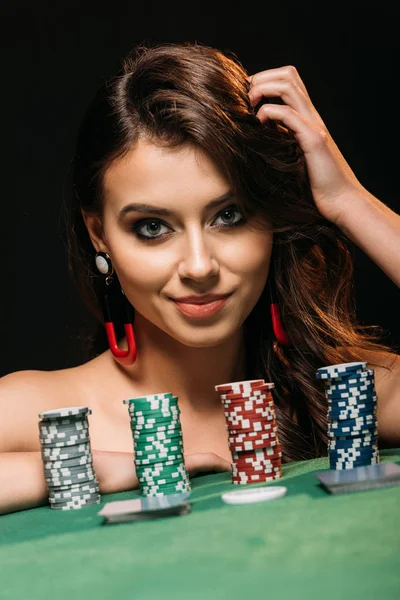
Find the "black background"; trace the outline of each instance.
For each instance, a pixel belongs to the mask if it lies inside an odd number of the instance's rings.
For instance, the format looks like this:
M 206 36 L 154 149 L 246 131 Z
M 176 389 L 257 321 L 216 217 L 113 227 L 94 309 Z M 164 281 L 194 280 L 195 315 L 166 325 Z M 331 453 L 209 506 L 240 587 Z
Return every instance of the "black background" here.
M 394 210 L 400 212 L 398 187 L 399 159 L 399 102 L 396 89 L 399 72 L 399 9 L 382 3 L 369 10 L 361 3 L 327 7 L 326 3 L 238 3 L 236 8 L 215 1 L 210 10 L 204 3 L 138 3 L 116 0 L 103 7 L 99 3 L 77 2 L 9 2 L 1 6 L 2 44 L 2 162 L 0 308 L 1 361 L 0 376 L 19 370 L 32 369 L 49 370 L 66 368 L 80 363 L 80 356 L 73 338 L 91 318 L 69 279 L 60 228 L 61 199 L 80 120 L 88 103 L 103 80 L 119 70 L 122 57 L 135 43 L 196 41 L 235 53 L 249 73 L 290 64 L 296 66 L 316 107 L 346 159 L 364 186 Z M 364 253 L 354 247 L 357 317 L 362 324 L 380 324 L 386 332 L 385 341 L 400 347 L 400 321 L 398 317 L 399 290 Z

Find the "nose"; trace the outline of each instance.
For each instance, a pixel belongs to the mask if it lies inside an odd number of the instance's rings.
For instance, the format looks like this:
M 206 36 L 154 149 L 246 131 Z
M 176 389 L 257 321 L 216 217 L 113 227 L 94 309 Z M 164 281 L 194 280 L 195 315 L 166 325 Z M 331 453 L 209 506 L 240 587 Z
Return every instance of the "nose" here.
M 219 264 L 214 255 L 214 251 L 210 247 L 209 240 L 206 240 L 203 231 L 196 230 L 187 234 L 182 252 L 182 258 L 179 265 L 178 274 L 182 279 L 187 278 L 198 281 L 203 281 L 218 274 L 219 272 Z

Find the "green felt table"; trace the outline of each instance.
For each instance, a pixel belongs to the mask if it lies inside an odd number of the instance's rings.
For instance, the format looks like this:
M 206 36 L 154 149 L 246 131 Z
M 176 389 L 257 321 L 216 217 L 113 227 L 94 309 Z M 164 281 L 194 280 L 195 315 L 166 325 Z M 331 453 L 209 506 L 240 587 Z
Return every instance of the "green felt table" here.
M 328 469 L 328 460 L 323 458 L 283 465 L 283 478 L 268 485 L 286 485 L 287 495 L 274 501 L 244 505 L 225 505 L 221 499 L 221 492 L 239 488 L 230 483 L 230 473 L 205 475 L 192 479 L 192 510 L 188 515 L 126 524 L 104 525 L 97 513 L 106 502 L 137 497 L 138 490 L 103 496 L 101 505 L 68 511 L 53 511 L 48 506 L 0 516 L 0 599 L 45 599 L 164 599 L 227 600 L 269 598 L 343 600 L 400 600 L 400 486 L 331 496 L 325 492 L 314 475 L 315 471 Z M 400 449 L 381 450 L 381 462 L 392 461 L 400 464 Z

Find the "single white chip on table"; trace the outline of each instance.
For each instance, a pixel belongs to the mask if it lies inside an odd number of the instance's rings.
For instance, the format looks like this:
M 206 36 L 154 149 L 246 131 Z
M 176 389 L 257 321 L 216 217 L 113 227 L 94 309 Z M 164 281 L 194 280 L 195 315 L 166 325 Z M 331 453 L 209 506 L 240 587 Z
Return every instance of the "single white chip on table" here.
M 221 497 L 224 502 L 228 504 L 241 504 L 261 502 L 275 499 L 283 496 L 287 493 L 287 488 L 282 486 L 268 487 L 263 487 L 227 492 L 223 493 Z

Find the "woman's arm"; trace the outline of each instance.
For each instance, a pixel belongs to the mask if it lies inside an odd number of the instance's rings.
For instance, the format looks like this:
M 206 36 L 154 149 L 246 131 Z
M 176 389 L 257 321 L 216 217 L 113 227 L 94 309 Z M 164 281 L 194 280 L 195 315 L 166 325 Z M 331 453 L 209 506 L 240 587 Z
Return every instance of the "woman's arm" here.
M 347 206 L 337 224 L 347 236 L 351 240 L 367 254 L 398 287 L 400 287 L 400 216 L 364 189 L 353 193 L 345 194 L 342 201 Z
M 400 217 L 366 190 L 358 180 L 341 153 L 311 101 L 306 88 L 295 67 L 287 66 L 263 71 L 249 77 L 249 99 L 252 106 L 256 106 L 263 98 L 280 97 L 285 104 L 263 104 L 256 114 L 262 123 L 267 123 L 270 118 L 292 130 L 305 156 L 311 189 L 316 206 L 321 215 L 335 224 L 381 268 L 396 285 L 400 286 Z M 377 353 L 367 355 L 362 359 L 369 362 L 374 369 L 378 403 L 378 424 L 379 438 L 386 446 L 400 447 L 400 357 L 393 354 Z
M 323 217 L 334 223 L 379 266 L 396 285 L 400 286 L 400 217 L 366 190 L 360 183 L 339 149 L 312 103 L 306 88 L 297 71 L 292 65 L 263 71 L 249 77 L 250 86 L 249 93 L 250 102 L 254 107 L 264 98 L 280 97 L 285 104 L 263 104 L 256 115 L 262 123 L 267 123 L 270 119 L 278 121 L 293 131 L 305 156 L 311 189 L 316 207 Z
M 0 453 L 0 515 L 7 513 L 26 509 L 48 504 L 48 489 L 44 475 L 41 454 L 40 452 L 11 452 L 7 453 Z
M 45 505 L 49 504 L 48 497 L 49 493 L 44 474 L 41 452 L 1 452 L 0 457 L 0 515 Z M 101 494 L 106 494 L 134 489 L 139 487 L 132 453 L 100 451 L 92 450 L 93 464 Z

